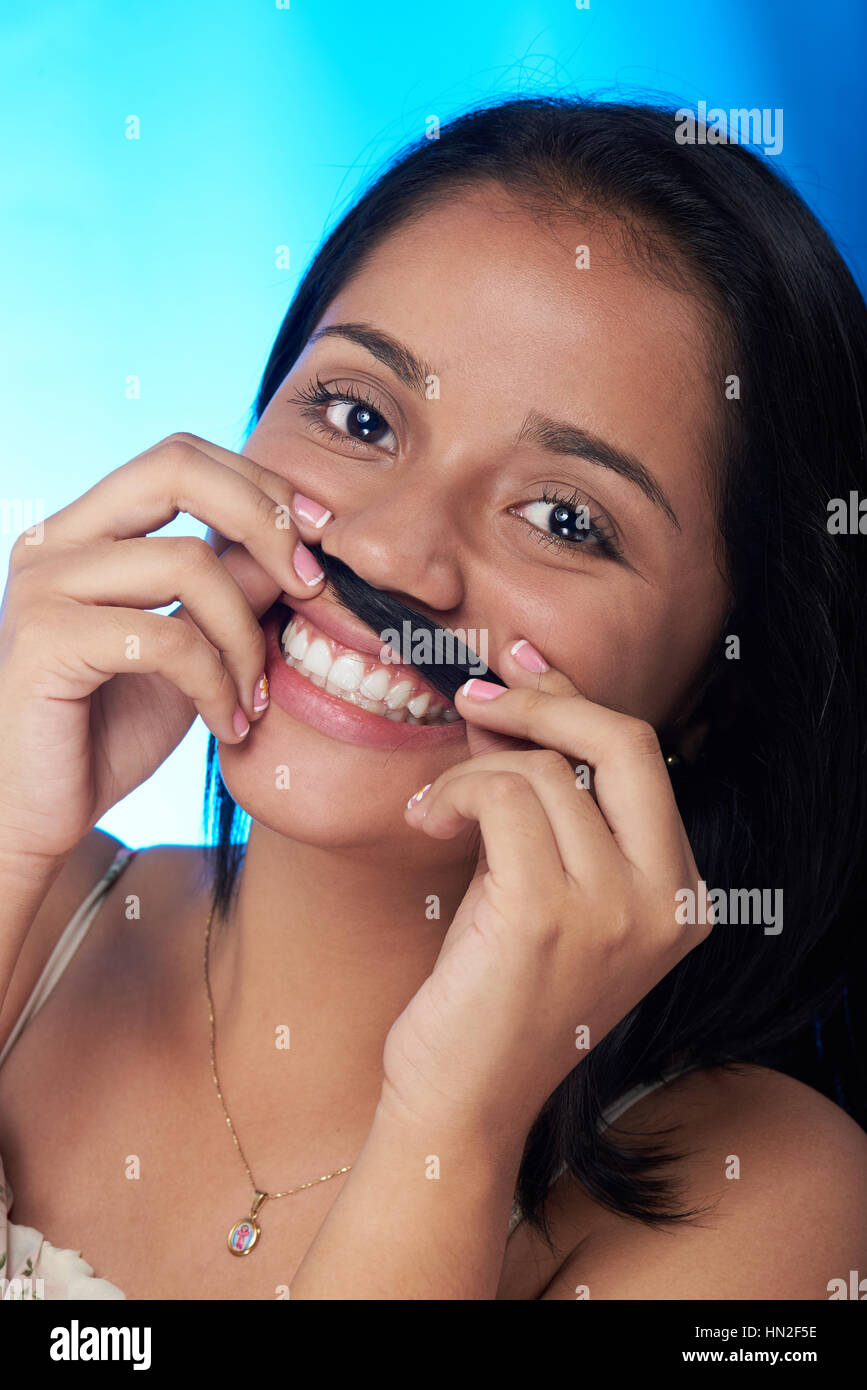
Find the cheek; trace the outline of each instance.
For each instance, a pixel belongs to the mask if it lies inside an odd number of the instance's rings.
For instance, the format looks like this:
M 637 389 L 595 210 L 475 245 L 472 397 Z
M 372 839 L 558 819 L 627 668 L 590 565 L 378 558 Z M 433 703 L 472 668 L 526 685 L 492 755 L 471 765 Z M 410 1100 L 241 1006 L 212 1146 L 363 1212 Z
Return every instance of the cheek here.
M 694 620 L 685 596 L 662 612 L 621 602 L 603 606 L 582 605 L 579 618 L 565 634 L 560 657 L 549 642 L 551 659 L 558 664 L 587 698 L 615 710 L 645 720 L 661 729 L 668 722 L 707 656 L 708 627 Z

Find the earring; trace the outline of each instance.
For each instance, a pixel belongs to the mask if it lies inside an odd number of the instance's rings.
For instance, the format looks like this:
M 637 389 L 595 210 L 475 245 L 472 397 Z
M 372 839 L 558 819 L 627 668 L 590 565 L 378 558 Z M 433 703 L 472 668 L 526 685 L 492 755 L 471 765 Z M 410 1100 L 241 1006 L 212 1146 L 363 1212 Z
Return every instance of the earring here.
M 665 755 L 665 763 L 669 768 L 673 768 L 681 766 L 683 761 L 679 754 L 673 754 Z

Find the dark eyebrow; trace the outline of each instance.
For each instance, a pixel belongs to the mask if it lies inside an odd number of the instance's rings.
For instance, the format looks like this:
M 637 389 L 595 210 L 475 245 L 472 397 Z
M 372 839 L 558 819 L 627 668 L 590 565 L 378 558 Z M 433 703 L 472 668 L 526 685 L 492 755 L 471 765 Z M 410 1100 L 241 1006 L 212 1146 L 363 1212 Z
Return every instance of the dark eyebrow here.
M 554 420 L 531 409 L 527 415 L 516 438 L 516 443 L 526 441 L 537 444 L 553 453 L 576 455 L 617 473 L 636 485 L 655 505 L 661 509 L 676 528 L 681 529 L 678 518 L 665 494 L 645 467 L 635 456 L 616 448 L 581 428 Z
M 410 349 L 383 331 L 364 323 L 345 323 L 326 326 L 312 334 L 309 340 L 310 345 L 325 337 L 334 336 L 345 338 L 363 347 L 393 372 L 401 381 L 418 395 L 425 397 L 427 378 L 435 374 L 428 364 L 414 355 Z
M 587 431 L 531 410 L 526 416 L 515 441 L 535 443 L 554 453 L 576 455 L 619 474 L 639 487 L 652 502 L 663 511 L 677 529 L 681 529 L 676 513 L 662 490 L 645 467 L 635 456 L 613 447 Z M 406 346 L 382 330 L 362 322 L 328 325 L 314 332 L 308 341 L 311 345 L 325 337 L 342 337 L 364 348 L 393 372 L 395 376 L 416 394 L 426 399 L 426 380 L 434 374 L 433 369 Z

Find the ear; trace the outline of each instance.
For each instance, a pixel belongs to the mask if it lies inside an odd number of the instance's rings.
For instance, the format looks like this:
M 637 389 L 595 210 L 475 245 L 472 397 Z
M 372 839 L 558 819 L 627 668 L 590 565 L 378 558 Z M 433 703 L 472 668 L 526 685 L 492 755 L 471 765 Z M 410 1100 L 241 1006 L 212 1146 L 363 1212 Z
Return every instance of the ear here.
M 686 703 L 686 711 L 659 734 L 664 754 L 677 754 L 686 764 L 693 764 L 699 756 L 711 729 L 717 732 L 733 724 L 737 719 L 743 699 L 743 689 L 738 663 L 720 660 Z

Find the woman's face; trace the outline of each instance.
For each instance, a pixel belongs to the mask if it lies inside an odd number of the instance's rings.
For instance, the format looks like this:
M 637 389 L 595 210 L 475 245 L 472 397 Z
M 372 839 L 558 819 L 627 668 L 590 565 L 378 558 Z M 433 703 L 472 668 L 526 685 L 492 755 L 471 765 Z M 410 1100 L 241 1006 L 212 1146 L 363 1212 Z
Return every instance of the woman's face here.
M 306 348 L 276 393 L 243 451 L 332 512 L 325 546 L 366 580 L 447 628 L 487 634 L 487 661 L 495 669 L 502 646 L 524 636 L 588 697 L 664 728 L 689 707 L 692 687 L 718 637 L 731 597 L 715 560 L 718 549 L 708 460 L 724 399 L 724 379 L 710 379 L 707 318 L 694 295 L 661 285 L 615 229 L 569 217 L 543 224 L 496 187 L 480 186 L 390 235 L 329 305 Z M 423 843 L 427 855 L 448 855 L 449 846 L 419 837 L 402 818 L 407 796 L 468 755 L 464 737 L 437 742 L 413 737 L 413 726 L 392 724 L 394 747 L 338 739 L 273 702 L 244 745 L 221 748 L 221 767 L 232 795 L 258 820 L 287 835 L 315 844 Z M 316 378 L 334 391 L 363 397 L 373 416 L 351 403 L 314 406 L 294 398 Z M 563 499 L 568 510 L 560 546 L 548 497 Z

